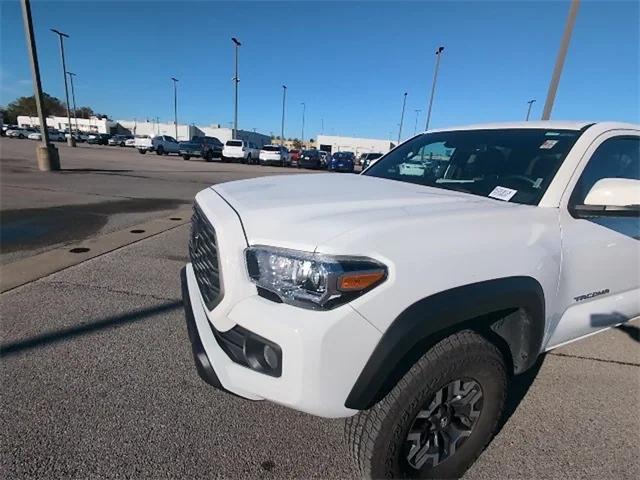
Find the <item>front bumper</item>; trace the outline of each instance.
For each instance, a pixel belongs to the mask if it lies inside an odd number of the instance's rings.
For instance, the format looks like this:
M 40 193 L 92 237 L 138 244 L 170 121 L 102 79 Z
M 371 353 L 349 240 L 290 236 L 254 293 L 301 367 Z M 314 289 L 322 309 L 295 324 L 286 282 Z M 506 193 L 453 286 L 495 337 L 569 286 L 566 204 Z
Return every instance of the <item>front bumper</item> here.
M 220 259 L 220 270 L 224 285 L 224 297 L 211 312 L 205 307 L 191 263 L 187 265 L 182 276 L 185 312 L 197 370 L 202 378 L 212 386 L 251 400 L 267 400 L 315 415 L 333 418 L 354 415 L 357 411 L 344 406 L 345 401 L 381 336 L 380 332 L 348 304 L 329 311 L 314 311 L 274 302 L 259 296 L 244 267 L 243 249 L 247 245 L 236 245 L 242 234 L 242 228 L 235 213 L 216 193 L 209 190 L 198 195 L 197 199 L 201 209 L 216 227 Z M 281 374 L 276 378 L 235 362 L 225 352 L 216 338 L 237 326 L 272 342 L 281 348 Z

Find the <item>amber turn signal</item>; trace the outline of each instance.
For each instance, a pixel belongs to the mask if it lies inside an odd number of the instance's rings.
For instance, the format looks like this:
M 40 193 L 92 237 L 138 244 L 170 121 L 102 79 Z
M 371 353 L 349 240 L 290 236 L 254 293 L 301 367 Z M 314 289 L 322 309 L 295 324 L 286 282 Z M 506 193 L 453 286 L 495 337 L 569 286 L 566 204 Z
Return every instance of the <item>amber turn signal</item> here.
M 360 272 L 346 273 L 341 276 L 338 281 L 338 289 L 343 292 L 356 291 L 360 291 L 369 288 L 377 283 L 385 277 L 385 271 L 370 271 L 368 272 Z

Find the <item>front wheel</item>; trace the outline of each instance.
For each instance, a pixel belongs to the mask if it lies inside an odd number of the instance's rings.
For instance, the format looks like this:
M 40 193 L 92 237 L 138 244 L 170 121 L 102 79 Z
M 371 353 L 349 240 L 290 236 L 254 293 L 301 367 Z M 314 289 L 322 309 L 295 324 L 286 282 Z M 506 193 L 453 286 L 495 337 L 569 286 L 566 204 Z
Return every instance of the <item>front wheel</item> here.
M 345 437 L 350 444 L 352 455 L 363 477 L 373 478 L 459 478 L 480 454 L 495 433 L 504 405 L 507 388 L 507 376 L 503 357 L 496 347 L 481 336 L 471 331 L 463 331 L 441 341 L 424 354 L 385 397 L 370 409 L 346 420 Z
M 189 160 L 190 159 L 190 155 L 184 155 L 182 156 L 185 161 Z
M 156 154 L 159 155 L 163 155 L 164 151 L 162 146 L 159 146 L 156 150 Z
M 146 155 L 146 150 L 144 149 L 139 149 L 139 151 L 138 149 L 139 153 L 144 155 L 145 153 Z

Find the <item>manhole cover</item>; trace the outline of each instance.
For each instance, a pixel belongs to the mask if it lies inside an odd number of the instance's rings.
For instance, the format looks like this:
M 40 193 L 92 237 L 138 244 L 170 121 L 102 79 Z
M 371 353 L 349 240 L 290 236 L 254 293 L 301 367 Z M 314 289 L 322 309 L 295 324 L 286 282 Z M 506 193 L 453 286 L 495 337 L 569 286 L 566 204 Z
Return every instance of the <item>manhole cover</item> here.
M 132 233 L 145 233 L 145 230 L 139 229 L 135 229 L 130 231 Z
M 183 219 L 179 217 L 178 217 L 170 217 L 170 220 L 178 221 Z
M 85 253 L 90 251 L 90 249 L 85 247 L 77 247 L 69 250 L 69 252 L 74 253 Z

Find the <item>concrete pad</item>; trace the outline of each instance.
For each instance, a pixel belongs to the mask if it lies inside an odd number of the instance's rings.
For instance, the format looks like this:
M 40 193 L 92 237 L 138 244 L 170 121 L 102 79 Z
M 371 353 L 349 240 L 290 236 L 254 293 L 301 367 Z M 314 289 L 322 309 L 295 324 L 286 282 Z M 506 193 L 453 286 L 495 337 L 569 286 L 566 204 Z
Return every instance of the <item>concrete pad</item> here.
M 52 250 L 17 261 L 3 266 L 3 272 L 0 278 L 0 291 L 4 292 L 8 290 L 51 274 L 60 270 L 122 247 L 184 224 L 189 223 L 191 208 L 177 210 L 167 217 L 151 220 L 137 226 L 114 232 L 73 245 L 69 245 L 62 248 Z M 74 249 L 80 249 L 80 252 L 73 252 Z M 180 220 L 172 220 L 173 217 Z

